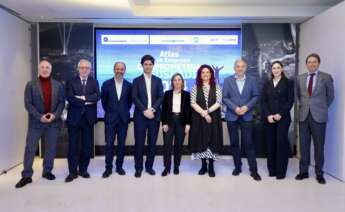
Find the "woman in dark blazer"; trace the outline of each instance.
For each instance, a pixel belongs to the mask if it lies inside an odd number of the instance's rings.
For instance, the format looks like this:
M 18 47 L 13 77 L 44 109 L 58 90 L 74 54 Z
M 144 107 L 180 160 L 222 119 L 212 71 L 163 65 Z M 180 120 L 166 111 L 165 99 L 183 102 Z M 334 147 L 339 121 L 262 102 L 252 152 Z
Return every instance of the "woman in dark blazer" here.
M 181 159 L 181 153 L 184 140 L 185 136 L 189 132 L 190 128 L 190 115 L 191 111 L 190 100 L 190 93 L 184 90 L 184 80 L 181 74 L 177 73 L 172 76 L 171 81 L 171 85 L 172 89 L 165 92 L 163 99 L 161 121 L 162 121 L 163 135 L 163 143 L 164 141 L 163 149 L 164 153 L 163 154 L 164 167 L 165 167 L 164 171 L 162 172 L 162 176 L 166 176 L 170 173 L 171 165 L 171 161 L 172 149 L 174 153 L 174 174 L 179 174 L 179 167 Z
M 285 178 L 288 164 L 288 160 L 290 153 L 290 147 L 288 137 L 288 133 L 291 120 L 290 111 L 294 102 L 294 86 L 293 81 L 289 79 L 284 75 L 283 68 L 283 64 L 279 61 L 272 62 L 272 78 L 264 85 L 262 98 L 263 104 L 263 118 L 265 125 L 265 129 L 267 145 L 267 163 L 269 174 L 269 176 L 279 179 Z

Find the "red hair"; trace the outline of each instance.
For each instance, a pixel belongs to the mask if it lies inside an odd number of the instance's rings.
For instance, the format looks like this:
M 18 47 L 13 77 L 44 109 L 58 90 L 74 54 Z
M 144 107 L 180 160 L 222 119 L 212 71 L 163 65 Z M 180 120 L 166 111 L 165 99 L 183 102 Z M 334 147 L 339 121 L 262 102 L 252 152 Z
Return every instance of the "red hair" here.
M 203 80 L 201 78 L 201 74 L 203 69 L 205 68 L 209 69 L 211 76 L 209 81 L 209 85 L 212 86 L 213 86 L 217 83 L 215 83 L 215 78 L 214 71 L 212 67 L 206 64 L 204 64 L 200 66 L 197 71 L 196 85 L 198 86 L 202 86 L 203 84 Z

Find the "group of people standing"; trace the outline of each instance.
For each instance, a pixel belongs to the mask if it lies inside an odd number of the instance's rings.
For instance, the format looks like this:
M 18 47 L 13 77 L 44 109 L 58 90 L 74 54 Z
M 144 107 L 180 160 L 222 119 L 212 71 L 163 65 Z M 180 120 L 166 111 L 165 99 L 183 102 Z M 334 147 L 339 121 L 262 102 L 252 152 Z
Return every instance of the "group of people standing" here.
M 173 174 L 178 175 L 181 161 L 182 148 L 185 137 L 189 133 L 189 146 L 193 159 L 201 159 L 200 175 L 216 176 L 214 165 L 223 146 L 223 132 L 221 114 L 222 105 L 226 107 L 225 119 L 230 139 L 230 145 L 235 167 L 231 175 L 238 176 L 242 172 L 241 147 L 245 149 L 251 175 L 256 182 L 261 180 L 257 166 L 252 128 L 253 110 L 260 98 L 262 102 L 262 116 L 265 128 L 265 135 L 267 146 L 267 164 L 269 176 L 283 179 L 286 175 L 290 150 L 288 135 L 291 120 L 290 111 L 294 103 L 294 82 L 285 76 L 283 64 L 277 60 L 271 64 L 272 76 L 260 92 L 255 78 L 246 73 L 247 65 L 243 59 L 237 59 L 234 65 L 235 74 L 226 78 L 222 89 L 217 83 L 213 68 L 208 65 L 201 65 L 197 71 L 196 82 L 190 93 L 184 90 L 184 78 L 179 72 L 171 77 L 171 89 L 164 93 L 161 79 L 152 74 L 155 60 L 151 55 L 146 55 L 141 58 L 143 73 L 131 83 L 124 79 L 126 68 L 125 62 L 115 62 L 114 67 L 114 77 L 104 82 L 100 92 L 97 80 L 90 76 L 91 63 L 84 59 L 79 61 L 78 66 L 79 75 L 66 83 L 66 89 L 58 82 L 51 78 L 52 65 L 46 60 L 39 62 L 39 78 L 27 84 L 25 91 L 25 107 L 29 114 L 29 123 L 24 158 L 24 168 L 21 179 L 16 185 L 17 189 L 32 182 L 32 165 L 40 136 L 45 135 L 45 151 L 42 177 L 52 181 L 56 178 L 52 173 L 57 139 L 61 125 L 61 114 L 65 106 L 65 98 L 68 102 L 68 111 L 67 120 L 69 139 L 68 161 L 69 173 L 64 182 L 70 182 L 79 177 L 90 178 L 88 167 L 92 153 L 92 145 L 93 127 L 97 120 L 97 103 L 100 99 L 104 110 L 105 136 L 106 147 L 105 156 L 105 170 L 102 177 L 107 178 L 113 173 L 114 143 L 117 139 L 115 170 L 120 175 L 126 175 L 123 165 L 126 139 L 132 103 L 135 107 L 134 116 L 134 140 L 135 177 L 140 178 L 144 169 L 150 175 L 155 175 L 154 164 L 157 137 L 161 126 L 163 133 L 163 157 L 164 169 L 161 174 L 163 177 L 169 175 L 173 165 Z M 312 137 L 314 142 L 316 170 L 316 179 L 321 185 L 326 183 L 322 171 L 324 160 L 324 144 L 328 109 L 334 98 L 333 80 L 329 74 L 319 71 L 320 57 L 316 54 L 310 54 L 306 60 L 307 73 L 300 75 L 297 80 L 297 91 L 300 132 L 300 172 L 296 177 L 297 181 L 308 178 L 308 168 L 310 164 L 310 146 Z M 145 143 L 147 143 L 146 160 L 143 159 Z M 78 152 L 78 139 L 81 134 L 81 148 Z

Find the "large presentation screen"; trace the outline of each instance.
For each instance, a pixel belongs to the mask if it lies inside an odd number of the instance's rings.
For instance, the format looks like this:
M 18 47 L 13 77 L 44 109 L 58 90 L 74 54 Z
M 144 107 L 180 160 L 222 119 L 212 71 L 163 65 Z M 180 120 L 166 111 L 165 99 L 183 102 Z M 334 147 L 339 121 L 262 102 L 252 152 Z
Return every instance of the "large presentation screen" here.
M 130 82 L 143 73 L 140 61 L 141 57 L 146 54 L 151 55 L 156 59 L 153 74 L 161 78 L 163 82 L 164 90 L 169 89 L 171 77 L 174 73 L 178 72 L 184 75 L 186 90 L 190 90 L 195 83 L 196 73 L 199 66 L 203 64 L 207 64 L 213 67 L 218 82 L 222 85 L 224 78 L 234 73 L 233 68 L 234 61 L 241 56 L 241 29 L 113 29 L 95 28 L 95 67 L 96 77 L 101 87 L 104 81 L 114 77 L 113 66 L 116 61 L 122 61 L 126 63 L 126 68 L 125 78 Z M 98 117 L 103 118 L 103 113 L 101 105 L 98 106 Z

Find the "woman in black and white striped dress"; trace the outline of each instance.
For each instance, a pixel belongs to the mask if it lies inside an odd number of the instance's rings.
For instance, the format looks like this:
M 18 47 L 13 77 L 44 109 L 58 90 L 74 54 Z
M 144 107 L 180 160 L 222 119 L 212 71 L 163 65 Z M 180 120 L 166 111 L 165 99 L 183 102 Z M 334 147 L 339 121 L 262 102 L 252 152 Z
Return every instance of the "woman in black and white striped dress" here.
M 217 155 L 220 151 L 223 145 L 222 130 L 221 111 L 222 97 L 221 88 L 216 83 L 213 69 L 208 65 L 201 65 L 197 72 L 196 85 L 192 88 L 191 95 L 192 119 L 189 141 L 190 148 L 192 152 L 192 159 L 202 159 L 202 166 L 199 172 L 199 175 L 203 175 L 208 171 L 209 177 L 215 177 L 214 162 L 217 158 Z

